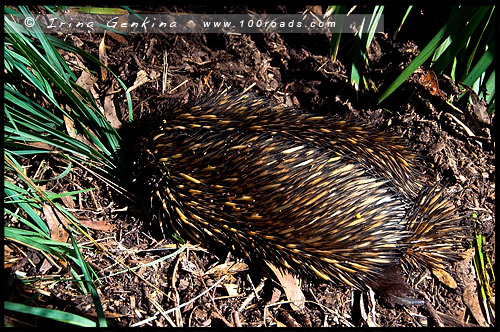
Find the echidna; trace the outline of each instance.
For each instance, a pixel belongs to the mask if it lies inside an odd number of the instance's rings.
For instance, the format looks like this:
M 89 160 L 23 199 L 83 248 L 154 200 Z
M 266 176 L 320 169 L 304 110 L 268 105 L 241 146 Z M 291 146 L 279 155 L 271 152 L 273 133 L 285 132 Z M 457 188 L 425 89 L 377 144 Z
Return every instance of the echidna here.
M 406 148 L 403 139 L 323 115 L 314 115 L 280 105 L 256 95 L 225 91 L 209 95 L 195 103 L 162 110 L 152 118 L 139 120 L 133 163 L 133 176 L 151 202 L 152 213 L 165 225 L 205 245 L 220 244 L 242 253 L 250 260 L 264 260 L 300 275 L 342 282 L 359 289 L 386 287 L 395 282 L 389 273 L 402 262 L 406 266 L 444 267 L 446 263 L 456 259 L 458 221 L 454 206 L 446 200 L 439 186 L 427 186 L 427 181 L 419 169 L 416 156 Z

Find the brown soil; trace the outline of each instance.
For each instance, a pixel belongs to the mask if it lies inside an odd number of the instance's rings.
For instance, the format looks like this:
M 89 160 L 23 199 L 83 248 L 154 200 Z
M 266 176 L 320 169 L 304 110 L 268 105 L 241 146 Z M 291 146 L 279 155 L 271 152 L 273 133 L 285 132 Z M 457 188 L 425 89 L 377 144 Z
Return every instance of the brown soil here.
M 420 84 L 418 76 L 412 77 L 384 103 L 377 105 L 376 92 L 356 91 L 349 83 L 348 75 L 351 57 L 352 35 L 345 35 L 338 61 L 331 63 L 329 38 L 325 35 L 269 34 L 234 35 L 216 34 L 145 34 L 121 37 L 109 33 L 105 40 L 108 65 L 130 88 L 142 69 L 151 81 L 131 91 L 135 118 L 142 113 L 154 112 L 168 100 L 185 102 L 215 89 L 230 87 L 239 90 L 247 89 L 290 106 L 362 122 L 407 138 L 410 147 L 422 156 L 422 165 L 431 179 L 445 183 L 451 201 L 458 206 L 463 218 L 464 233 L 472 238 L 474 226 L 486 239 L 485 250 L 494 265 L 495 206 L 494 133 L 492 121 L 475 126 L 475 113 L 466 118 Z M 359 294 L 346 286 L 306 280 L 303 287 L 307 303 L 304 311 L 293 311 L 289 305 L 280 285 L 264 270 L 239 264 L 240 270 L 228 274 L 229 267 L 241 258 L 222 250 L 216 255 L 192 246 L 181 253 L 153 265 L 117 275 L 124 267 L 88 244 L 84 254 L 101 281 L 99 292 L 110 325 L 129 326 L 142 321 L 141 326 L 362 326 L 367 324 L 360 311 Z M 82 168 L 76 167 L 69 180 L 50 181 L 47 185 L 53 192 L 97 187 L 92 193 L 83 194 L 74 214 L 78 217 L 114 226 L 111 231 L 91 230 L 91 235 L 128 267 L 139 266 L 173 253 L 177 247 L 175 240 L 161 237 L 138 212 L 138 208 Z M 458 284 L 456 290 L 448 287 L 427 270 L 407 274 L 408 283 L 417 290 L 416 296 L 429 302 L 445 325 L 457 326 L 466 322 L 477 324 L 463 300 L 463 295 L 470 282 L 464 275 L 470 273 L 470 260 L 455 263 L 448 271 Z M 419 52 L 426 42 L 421 35 L 415 36 L 410 32 L 401 32 L 396 40 L 391 39 L 403 12 L 394 8 L 393 13 L 398 19 L 386 19 L 386 35 L 377 34 L 370 49 L 370 67 L 367 75 L 381 92 Z M 46 294 L 39 295 L 39 305 L 95 318 L 95 310 L 90 297 L 81 295 L 73 283 L 60 283 L 46 289 Z M 440 324 L 426 307 L 390 305 L 376 298 L 376 321 L 379 326 L 435 326 Z M 45 276 L 68 273 L 66 268 L 52 265 L 38 252 L 24 248 L 25 255 L 17 264 L 4 271 L 12 282 L 8 299 L 31 293 L 11 278 L 12 271 L 22 270 L 29 276 Z M 67 38 L 96 56 L 102 35 L 86 34 Z M 102 104 L 109 87 L 120 88 L 109 74 L 106 80 L 99 79 L 95 86 Z M 116 100 L 118 118 L 124 123 L 129 120 L 121 95 Z M 456 84 L 440 78 L 440 88 L 449 96 L 456 92 Z M 162 93 L 161 82 L 164 69 L 164 54 L 168 56 L 167 92 Z M 237 310 L 261 282 L 264 286 L 242 310 Z M 457 118 L 480 138 L 470 137 Z M 54 324 L 40 319 L 33 323 L 39 326 Z M 165 312 L 185 303 L 182 309 Z M 467 250 L 469 241 L 464 241 L 463 248 Z M 186 9 L 168 8 L 174 12 Z M 370 299 L 363 294 L 364 304 Z M 90 63 L 89 68 L 100 72 Z M 287 8 L 288 12 L 302 10 Z M 236 292 L 227 293 L 233 286 Z M 208 289 L 204 295 L 190 302 Z

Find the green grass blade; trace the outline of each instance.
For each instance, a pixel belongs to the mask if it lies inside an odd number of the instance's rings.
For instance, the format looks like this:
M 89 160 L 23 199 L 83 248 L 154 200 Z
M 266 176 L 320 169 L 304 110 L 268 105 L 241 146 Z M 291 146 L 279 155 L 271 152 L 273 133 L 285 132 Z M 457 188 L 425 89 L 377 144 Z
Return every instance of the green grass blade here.
M 361 46 L 365 22 L 366 17 L 365 17 L 359 29 L 359 32 L 355 43 L 353 60 L 351 65 L 351 69 L 350 82 L 354 87 L 356 91 L 358 91 L 360 84 L 362 73 L 364 71 L 365 61 L 364 62 L 365 56 L 364 51 Z
M 42 234 L 33 231 L 10 227 L 4 225 L 4 234 L 5 238 L 21 243 L 29 247 L 49 253 L 54 255 L 62 259 L 73 256 L 72 252 L 72 248 L 71 244 L 55 241 L 49 238 L 44 237 Z
M 96 188 L 85 188 L 87 189 L 82 189 L 74 191 L 65 192 L 61 193 L 47 193 L 48 198 L 51 200 L 54 200 L 63 197 L 71 196 L 87 192 L 94 190 L 96 190 Z
M 494 60 L 494 54 L 495 56 L 494 50 L 493 48 L 489 48 L 488 50 L 480 59 L 464 80 L 463 83 L 464 84 L 470 87 L 471 86 L 476 82 L 479 78 L 492 64 Z
M 37 225 L 33 224 L 30 220 L 26 219 L 21 215 L 14 212 L 7 208 L 4 208 L 4 216 L 14 218 L 28 227 L 41 235 L 46 236 L 48 239 L 49 235 L 44 232 L 44 230 L 40 229 Z
M 41 121 L 48 123 L 52 123 L 56 126 L 62 126 L 64 121 L 43 107 L 37 104 L 32 102 L 29 98 L 23 95 L 17 91 L 9 84 L 4 85 L 4 86 L 4 97 L 5 101 L 10 102 L 12 106 L 15 105 L 31 116 Z M 7 112 L 13 108 L 8 103 L 4 106 L 7 107 Z M 12 118 L 10 122 L 14 122 Z
M 47 57 L 46 58 L 51 68 L 55 68 L 60 79 L 64 80 L 65 82 L 69 82 L 69 76 L 74 80 L 76 80 L 76 76 L 71 71 L 62 57 L 53 46 L 42 31 L 36 20 L 35 19 L 35 23 L 31 29 L 27 30 L 34 37 L 41 43 L 42 47 L 46 53 Z M 24 6 L 20 6 L 21 13 L 26 16 L 31 16 L 31 14 Z
M 445 68 L 451 64 L 453 60 L 469 41 L 471 36 L 475 32 L 477 27 L 487 14 L 489 7 L 485 6 L 481 6 L 475 13 L 471 19 L 467 24 L 463 30 L 458 35 L 454 36 L 453 40 L 449 46 L 444 51 L 439 57 L 433 65 L 431 65 L 431 69 L 435 71 L 438 76 L 443 72 Z
M 128 13 L 128 11 L 124 9 L 116 8 L 112 8 L 92 7 L 72 7 L 73 10 L 81 12 L 90 14 L 103 15 L 124 15 Z
M 449 47 L 452 42 L 452 39 L 450 35 L 449 37 L 445 39 L 435 51 L 432 57 L 431 62 L 433 64 L 437 61 L 442 54 L 445 53 L 446 49 Z
M 14 311 L 22 313 L 50 319 L 61 322 L 66 323 L 73 325 L 85 327 L 96 327 L 96 323 L 89 319 L 75 314 L 64 312 L 59 310 L 29 306 L 24 304 L 4 301 L 4 309 L 7 310 Z
M 400 24 L 395 32 L 393 36 L 393 39 L 396 39 L 397 34 L 399 33 L 402 28 L 402 27 L 408 16 L 413 7 L 413 5 L 410 5 L 407 9 L 404 15 Z
M 372 41 L 375 33 L 376 33 L 377 27 L 379 23 L 384 10 L 384 6 L 375 6 L 369 25 L 367 34 L 367 38 L 365 43 L 365 47 L 366 51 L 368 51 Z
M 108 167 L 115 171 L 117 166 L 122 166 L 121 162 L 120 151 L 121 140 L 115 130 L 104 117 L 87 91 L 76 84 L 74 75 L 54 47 L 43 34 L 33 33 L 34 38 L 38 37 L 47 56 L 42 55 L 36 48 L 32 46 L 32 41 L 23 35 L 23 29 L 17 24 L 7 19 L 6 24 L 7 35 L 15 47 L 21 51 L 25 58 L 22 65 L 18 62 L 14 62 L 13 66 L 35 86 L 51 103 L 72 120 L 99 149 L 106 156 Z M 72 117 L 66 114 L 55 99 L 48 81 L 52 82 L 67 97 L 70 107 L 79 112 L 83 112 L 81 117 L 76 114 Z M 36 76 L 26 69 L 26 63 L 29 63 L 35 73 L 41 73 Z M 87 128 L 93 128 L 94 132 L 90 132 Z M 84 101 L 86 100 L 90 101 L 89 106 Z M 113 161 L 117 158 L 119 163 Z M 22 10 L 25 14 L 29 12 Z
M 78 245 L 72 234 L 70 233 L 71 240 L 75 251 L 77 260 L 76 261 L 83 273 L 86 287 L 90 293 L 94 303 L 98 317 L 99 327 L 107 327 L 107 323 L 105 317 L 103 308 L 95 285 L 92 279 L 92 275 L 89 273 L 88 264 L 84 259 L 78 247 Z
M 99 281 L 96 274 L 84 259 L 73 233 L 80 232 L 96 246 L 102 249 L 71 214 L 54 200 L 94 189 L 93 188 L 63 193 L 52 193 L 44 191 L 34 182 L 45 181 L 32 179 L 18 161 L 19 157 L 62 150 L 60 155 L 69 162 L 53 180 L 62 179 L 72 170 L 72 165 L 87 167 L 92 174 L 118 188 L 121 162 L 120 150 L 121 140 L 115 129 L 108 122 L 89 93 L 77 84 L 75 75 L 60 53 L 61 50 L 81 54 L 85 52 L 48 35 L 44 35 L 38 25 L 28 29 L 13 21 L 11 15 L 21 18 L 32 15 L 26 7 L 18 7 L 19 11 L 8 9 L 4 18 L 5 41 L 4 46 L 4 65 L 8 79 L 4 87 L 4 121 L 5 144 L 4 163 L 7 176 L 4 187 L 4 214 L 8 219 L 4 228 L 5 239 L 55 256 L 67 263 L 69 271 L 84 293 L 92 296 L 98 316 L 99 326 L 106 326 L 106 321 L 94 280 Z M 61 223 L 71 236 L 71 243 L 58 242 L 51 238 L 45 215 L 47 206 L 68 219 Z M 130 94 L 125 94 L 129 103 L 129 113 L 132 111 Z M 126 87 L 120 79 L 113 74 L 126 92 Z M 66 117 L 74 123 L 71 127 L 67 126 Z M 26 97 L 35 95 L 36 101 Z M 88 54 L 85 58 L 97 60 Z M 74 137 L 73 132 L 68 134 L 69 129 L 79 136 Z M 77 271 L 84 272 L 82 277 Z M 32 164 L 30 158 L 25 159 Z
M 474 45 L 474 48 L 469 57 L 466 68 L 464 72 L 464 76 L 468 74 L 478 49 L 483 40 L 484 33 L 491 27 L 490 23 L 494 12 L 495 10 L 495 6 L 492 6 L 488 18 L 483 26 L 483 28 L 480 35 L 477 39 Z M 490 45 L 492 38 L 491 38 L 495 31 L 494 27 L 493 27 L 490 32 L 490 36 L 488 39 L 487 45 Z
M 32 205 L 32 202 L 40 200 L 35 196 L 33 200 L 28 199 L 27 197 L 34 197 L 29 192 L 7 181 L 4 181 L 4 204 L 8 204 L 12 201 L 16 202 L 17 206 L 25 212 L 31 219 L 35 224 L 38 231 L 46 237 L 50 237 L 50 233 L 48 228 L 45 222 L 41 218 Z
M 409 65 L 389 86 L 379 97 L 379 103 L 383 102 L 391 94 L 405 82 L 407 78 L 431 56 L 443 41 L 451 35 L 455 34 L 463 22 L 468 16 L 470 12 L 470 7 L 461 6 L 450 18 L 420 53 Z
M 488 104 L 492 104 L 493 99 L 494 101 L 495 93 L 495 83 L 496 85 L 495 76 L 495 70 L 493 70 L 493 71 L 490 75 L 485 85 L 486 88 L 483 96 Z
M 334 13 L 335 13 L 334 20 L 338 25 L 340 27 L 340 31 L 337 33 L 332 33 L 331 42 L 331 62 L 335 62 L 338 52 L 342 33 L 342 29 L 344 21 L 344 16 L 347 12 L 347 6 L 336 6 Z

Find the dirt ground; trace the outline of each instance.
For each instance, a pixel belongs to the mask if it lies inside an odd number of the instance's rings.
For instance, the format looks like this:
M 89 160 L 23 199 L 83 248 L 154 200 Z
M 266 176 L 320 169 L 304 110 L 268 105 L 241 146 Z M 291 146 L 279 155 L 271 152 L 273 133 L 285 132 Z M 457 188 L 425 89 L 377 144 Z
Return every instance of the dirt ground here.
M 375 92 L 362 89 L 357 91 L 349 84 L 348 69 L 352 55 L 352 35 L 344 35 L 338 61 L 330 62 L 330 39 L 325 35 L 271 34 L 230 35 L 226 34 L 143 34 L 132 36 L 108 34 L 105 40 L 108 66 L 131 88 L 142 73 L 149 80 L 131 91 L 134 116 L 155 111 L 169 100 L 185 102 L 212 90 L 229 87 L 242 91 L 246 89 L 288 105 L 309 111 L 359 121 L 404 137 L 410 147 L 421 156 L 421 163 L 431 182 L 441 181 L 445 184 L 451 201 L 460 208 L 464 233 L 472 239 L 474 228 L 486 238 L 485 251 L 495 265 L 495 183 L 494 155 L 495 134 L 492 116 L 482 120 L 462 104 L 462 110 L 470 116 L 458 112 L 420 84 L 418 75 L 413 76 L 387 100 L 379 105 Z M 224 251 L 214 254 L 197 247 L 188 246 L 183 252 L 151 265 L 120 273 L 125 268 L 101 252 L 89 249 L 83 251 L 101 281 L 99 291 L 109 323 L 113 326 L 212 326 L 368 326 L 372 320 L 379 326 L 436 326 L 440 324 L 455 326 L 467 323 L 483 325 L 463 296 L 472 286 L 475 290 L 475 281 L 469 279 L 471 270 L 470 252 L 447 270 L 458 285 L 452 289 L 427 270 L 414 271 L 406 275 L 408 283 L 417 290 L 416 297 L 428 301 L 433 310 L 420 306 L 393 306 L 375 298 L 374 313 L 364 313 L 360 308 L 371 302 L 369 296 L 352 291 L 348 286 L 304 279 L 302 286 L 307 302 L 303 311 L 292 310 L 281 287 L 266 270 L 247 265 L 238 254 Z M 69 183 L 62 180 L 47 184 L 52 189 L 71 190 L 75 183 L 84 188 L 97 187 L 92 193 L 83 194 L 75 216 L 112 226 L 108 231 L 90 229 L 92 236 L 128 267 L 140 266 L 174 253 L 178 246 L 172 238 L 164 239 L 138 212 L 138 208 L 84 170 L 77 167 Z M 422 15 L 415 15 L 394 41 L 392 36 L 404 12 L 403 7 L 386 11 L 385 34 L 376 34 L 370 52 L 368 75 L 380 92 L 410 63 L 425 45 L 425 35 L 437 30 L 439 17 L 422 8 Z M 89 296 L 82 296 L 71 283 L 58 283 L 39 297 L 39 305 L 95 318 L 95 309 Z M 34 276 L 68 273 L 47 264 L 45 256 L 26 248 L 26 257 L 8 271 L 21 270 Z M 97 57 L 102 34 L 78 34 L 66 38 Z M 103 105 L 107 94 L 120 88 L 109 74 L 105 80 L 99 78 L 94 87 Z M 115 94 L 116 117 L 124 124 L 129 119 L 121 94 Z M 442 77 L 439 81 L 440 88 L 449 96 L 456 93 L 458 85 Z M 415 33 L 409 29 L 412 23 L 428 26 L 429 32 Z M 275 11 L 297 12 L 305 8 L 277 7 Z M 166 63 L 167 91 L 162 93 L 162 78 Z M 54 324 L 40 319 L 32 324 L 42 326 Z M 185 8 L 168 7 L 169 12 L 184 11 Z M 463 241 L 463 252 L 470 248 L 470 241 Z M 88 68 L 100 73 L 97 67 L 84 62 Z M 470 128 L 476 137 L 471 137 L 464 127 Z M 178 311 L 169 309 L 185 304 Z M 318 14 L 326 9 L 315 7 Z

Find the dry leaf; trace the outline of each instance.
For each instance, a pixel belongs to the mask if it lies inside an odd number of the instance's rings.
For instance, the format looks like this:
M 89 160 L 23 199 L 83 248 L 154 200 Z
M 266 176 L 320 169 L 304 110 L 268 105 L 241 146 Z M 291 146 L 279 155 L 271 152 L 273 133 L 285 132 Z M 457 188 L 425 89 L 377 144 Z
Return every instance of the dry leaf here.
M 105 232 L 110 231 L 114 229 L 114 225 L 108 223 L 107 221 L 103 220 L 91 220 L 90 218 L 80 217 L 78 219 L 82 225 L 86 227 L 91 229 L 105 231 Z
M 477 290 L 477 283 L 475 271 L 472 261 L 475 253 L 475 248 L 471 248 L 461 254 L 463 260 L 458 262 L 457 267 L 458 276 L 461 277 L 461 282 L 466 285 L 465 290 L 462 296 L 465 305 L 466 305 L 473 315 L 478 324 L 482 326 L 487 326 L 486 321 L 483 315 L 479 301 Z
M 47 222 L 50 231 L 50 235 L 52 240 L 61 242 L 66 243 L 70 235 L 66 231 L 62 224 L 67 224 L 65 216 L 61 214 L 58 210 L 53 209 L 50 205 L 43 204 L 42 208 L 44 216 Z
M 108 91 L 108 95 L 105 97 L 104 102 L 104 115 L 114 129 L 119 129 L 122 125 L 122 124 L 117 115 L 117 113 L 114 102 L 114 94 L 109 93 L 111 89 L 109 90 Z
M 277 267 L 266 261 L 266 263 L 271 269 L 275 274 L 283 288 L 286 296 L 289 301 L 291 301 L 290 305 L 292 309 L 296 311 L 301 310 L 305 308 L 305 297 L 300 287 L 300 279 L 291 274 L 288 270 L 283 270 Z
M 39 273 L 43 274 L 45 273 L 52 268 L 53 265 L 51 263 L 48 259 L 44 259 L 44 260 L 42 264 L 39 268 Z
M 99 55 L 99 59 L 107 68 L 108 64 L 106 50 L 106 46 L 105 41 L 106 33 L 104 33 L 100 43 L 99 46 L 98 53 Z M 105 68 L 101 67 L 101 81 L 105 81 L 107 76 L 107 72 Z
M 75 204 L 73 198 L 70 196 L 62 196 L 61 199 L 63 203 L 66 207 L 70 209 L 74 209 L 75 208 Z
M 276 287 L 274 287 L 273 290 L 271 298 L 269 302 L 269 304 L 273 304 L 277 302 L 279 299 L 281 295 L 281 291 Z
M 440 268 L 432 268 L 432 273 L 444 284 L 450 288 L 455 289 L 457 288 L 457 284 L 456 282 L 450 274 L 444 270 Z
M 4 269 L 8 268 L 14 265 L 21 260 L 21 257 L 15 255 L 15 253 L 8 245 L 4 246 Z
M 464 302 L 471 312 L 474 318 L 480 326 L 488 326 L 483 315 L 480 304 L 479 303 L 479 299 L 477 294 L 477 290 L 476 283 L 472 282 L 473 283 L 468 284 L 464 292 L 463 297 Z
M 148 77 L 148 76 L 146 72 L 147 71 L 141 70 L 137 73 L 137 76 L 133 86 L 128 88 L 126 92 L 127 93 L 131 92 L 132 91 L 138 87 L 146 83 L 151 81 Z
M 472 102 L 469 107 L 469 111 L 472 107 L 472 112 L 475 116 L 474 120 L 482 124 L 489 125 L 491 124 L 491 119 L 487 111 L 487 106 L 485 101 L 479 98 L 474 90 L 468 86 L 464 84 L 460 84 L 469 94 L 471 98 Z M 480 125 L 476 125 L 476 128 L 480 129 L 481 127 Z
M 238 296 L 238 286 L 235 284 L 224 284 L 225 287 L 227 291 L 229 296 Z
M 240 272 L 248 270 L 248 265 L 244 263 L 241 263 L 230 262 L 226 263 L 220 264 L 212 268 L 211 268 L 204 273 L 208 275 L 211 274 L 217 274 L 222 275 Z
M 116 41 L 122 44 L 126 44 L 127 42 L 127 41 L 122 35 L 115 33 L 111 31 L 107 31 L 108 36 L 115 40 Z
M 87 68 L 86 69 L 85 67 L 80 76 L 77 80 L 76 83 L 85 90 L 90 93 L 95 83 L 97 82 L 98 78 L 90 73 Z
M 73 45 L 79 48 L 83 48 L 82 47 L 84 44 L 82 40 L 76 36 L 74 35 L 70 35 L 70 37 L 73 43 Z
M 63 115 L 63 117 L 66 129 L 67 132 L 70 137 L 74 138 L 76 137 L 76 133 L 74 129 L 74 121 L 65 115 Z

